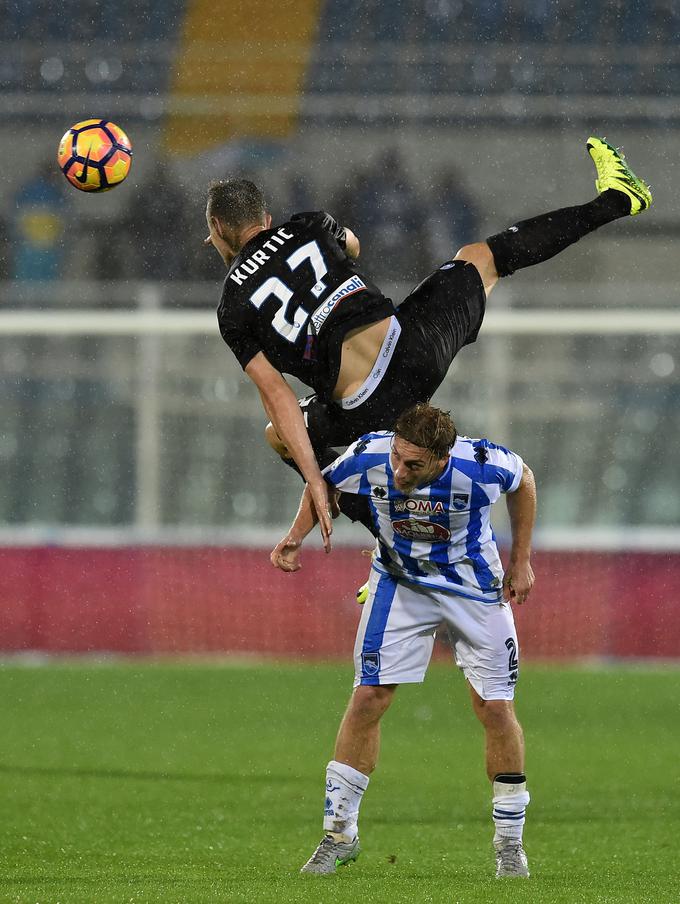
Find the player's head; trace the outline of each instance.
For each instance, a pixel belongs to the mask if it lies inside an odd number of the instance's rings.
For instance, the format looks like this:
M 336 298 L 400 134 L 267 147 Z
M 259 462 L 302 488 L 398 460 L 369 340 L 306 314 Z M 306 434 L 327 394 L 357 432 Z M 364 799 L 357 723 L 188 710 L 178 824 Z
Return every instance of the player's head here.
M 403 493 L 410 493 L 416 486 L 428 483 L 436 479 L 448 464 L 449 450 L 456 440 L 457 432 L 450 414 L 432 406 L 427 403 L 418 403 L 402 413 L 396 422 L 390 458 L 396 488 Z
M 209 186 L 206 209 L 206 218 L 210 234 L 206 242 L 214 245 L 227 264 L 240 251 L 243 244 L 251 237 L 252 231 L 267 228 L 271 222 L 271 218 L 267 212 L 263 193 L 253 182 L 243 179 L 230 179 L 214 182 Z

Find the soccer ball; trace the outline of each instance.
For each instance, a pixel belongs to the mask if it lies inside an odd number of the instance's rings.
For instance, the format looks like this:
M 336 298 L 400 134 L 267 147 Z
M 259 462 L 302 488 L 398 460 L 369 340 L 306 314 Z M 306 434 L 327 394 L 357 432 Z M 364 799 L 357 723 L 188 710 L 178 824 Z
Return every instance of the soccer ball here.
M 112 189 L 125 179 L 131 168 L 132 149 L 130 141 L 125 133 L 120 127 L 109 121 L 101 119 L 91 119 L 76 123 L 65 133 L 60 142 L 58 150 L 58 160 L 60 168 L 69 183 L 79 190 L 89 192 L 100 192 Z

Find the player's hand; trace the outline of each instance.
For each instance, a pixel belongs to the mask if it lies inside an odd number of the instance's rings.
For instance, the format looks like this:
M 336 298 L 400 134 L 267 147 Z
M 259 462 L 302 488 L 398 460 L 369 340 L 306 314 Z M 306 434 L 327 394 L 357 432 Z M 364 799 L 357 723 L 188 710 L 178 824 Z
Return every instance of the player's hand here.
M 524 560 L 511 561 L 505 573 L 503 584 L 503 595 L 505 600 L 510 603 L 514 603 L 521 605 L 527 598 L 534 584 L 535 577 L 529 559 Z
M 308 483 L 309 489 L 321 532 L 324 548 L 327 554 L 331 551 L 331 545 L 330 536 L 332 533 L 332 513 L 331 500 L 329 494 L 329 486 L 322 477 L 320 480 L 313 483 Z
M 270 555 L 270 560 L 275 567 L 287 572 L 294 572 L 300 569 L 301 565 L 299 560 L 301 549 L 301 541 L 289 534 L 279 542 Z

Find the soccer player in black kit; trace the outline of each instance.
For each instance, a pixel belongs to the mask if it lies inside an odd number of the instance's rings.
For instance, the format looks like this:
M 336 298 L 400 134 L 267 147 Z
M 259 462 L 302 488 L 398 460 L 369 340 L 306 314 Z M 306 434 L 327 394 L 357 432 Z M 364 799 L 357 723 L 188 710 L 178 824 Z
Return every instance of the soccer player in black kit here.
M 284 459 L 295 465 L 309 485 L 326 550 L 330 550 L 331 518 L 328 493 L 320 468 L 337 457 L 332 447 L 346 446 L 362 434 L 381 429 L 392 429 L 399 414 L 416 402 L 430 400 L 460 348 L 475 341 L 482 323 L 486 300 L 499 278 L 549 259 L 588 233 L 620 217 L 639 214 L 650 206 L 652 199 L 648 186 L 635 176 L 617 150 L 596 137 L 586 142 L 597 171 L 597 198 L 585 204 L 557 210 L 520 222 L 482 242 L 467 245 L 415 288 L 397 308 L 358 267 L 359 240 L 325 212 L 301 213 L 279 226 L 273 226 L 261 192 L 251 181 L 231 180 L 214 183 L 209 189 L 206 214 L 210 234 L 205 243 L 214 245 L 228 268 L 218 312 L 220 333 L 258 389 L 270 422 L 265 433 L 269 442 Z M 282 374 L 291 374 L 313 389 L 315 394 L 299 402 Z M 342 499 L 339 507 L 351 517 L 359 517 L 346 506 Z

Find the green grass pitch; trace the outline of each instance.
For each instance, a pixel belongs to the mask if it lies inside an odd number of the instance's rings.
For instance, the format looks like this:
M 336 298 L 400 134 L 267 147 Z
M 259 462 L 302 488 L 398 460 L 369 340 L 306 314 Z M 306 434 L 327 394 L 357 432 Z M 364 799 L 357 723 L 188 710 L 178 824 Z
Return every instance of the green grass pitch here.
M 471 712 L 463 679 L 451 665 L 435 664 L 423 686 L 402 687 L 383 723 L 383 755 L 364 800 L 361 819 L 362 857 L 333 878 L 300 877 L 298 870 L 320 840 L 324 771 L 351 683 L 350 666 L 330 665 L 111 662 L 100 665 L 75 661 L 32 668 L 6 662 L 0 669 L 0 704 L 2 711 L 0 901 L 34 904 L 106 904 L 110 902 L 242 902 L 246 904 L 320 904 L 530 902 L 631 902 L 678 903 L 680 894 L 680 671 L 672 668 L 565 669 L 526 667 L 519 683 L 517 707 L 527 737 L 529 786 L 533 796 L 525 836 L 532 874 L 531 880 L 494 880 L 491 846 L 490 790 L 483 771 L 481 730 Z

